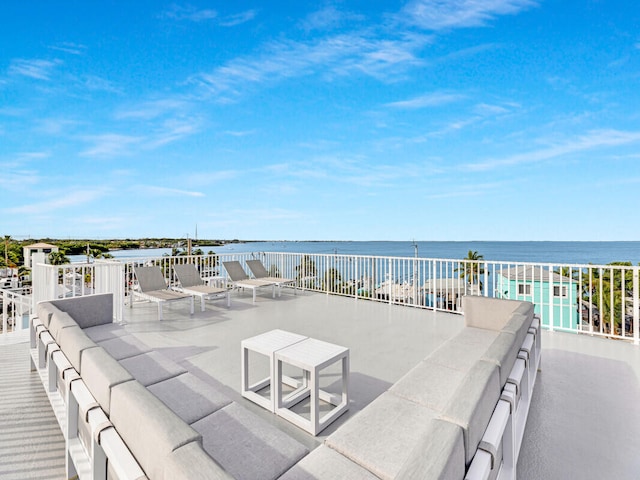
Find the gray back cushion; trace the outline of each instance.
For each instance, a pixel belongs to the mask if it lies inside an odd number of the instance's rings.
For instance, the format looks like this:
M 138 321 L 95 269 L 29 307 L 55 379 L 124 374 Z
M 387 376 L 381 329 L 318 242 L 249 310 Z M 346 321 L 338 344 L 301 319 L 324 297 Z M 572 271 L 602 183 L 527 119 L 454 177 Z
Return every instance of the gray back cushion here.
M 106 294 L 89 295 L 59 300 L 50 302 L 61 310 L 68 313 L 77 323 L 81 328 L 85 328 L 89 327 L 113 322 L 113 296 L 110 292 Z

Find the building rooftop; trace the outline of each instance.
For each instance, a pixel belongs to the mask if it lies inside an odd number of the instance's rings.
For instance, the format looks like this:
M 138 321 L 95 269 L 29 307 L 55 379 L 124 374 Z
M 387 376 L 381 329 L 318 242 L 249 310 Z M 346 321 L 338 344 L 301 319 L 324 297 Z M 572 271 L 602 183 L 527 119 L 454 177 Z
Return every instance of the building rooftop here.
M 205 311 L 189 316 L 187 305 L 178 303 L 164 307 L 163 321 L 158 321 L 156 304 L 140 303 L 125 308 L 125 328 L 145 343 L 177 362 L 194 374 L 217 385 L 230 397 L 312 449 L 386 390 L 438 346 L 463 328 L 463 317 L 459 315 L 305 291 L 297 294 L 286 288 L 281 297 L 273 299 L 267 292 L 259 293 L 254 305 L 250 293 L 234 292 L 232 307 L 228 310 L 222 302 L 209 302 Z M 542 370 L 538 377 L 518 465 L 518 477 L 525 479 L 556 478 L 599 478 L 636 479 L 640 468 L 640 457 L 637 453 L 640 437 L 640 349 L 629 343 L 574 334 L 543 331 Z M 350 409 L 318 436 L 314 437 L 240 396 L 240 341 L 276 328 L 306 335 L 350 348 Z M 38 378 L 29 372 L 26 344 L 12 346 L 0 344 L 0 359 L 3 371 L 0 400 L 0 478 L 42 478 L 42 465 L 64 465 L 63 449 L 55 448 L 54 420 Z M 30 454 L 26 454 L 26 445 L 45 445 Z M 337 371 L 328 369 L 325 380 L 330 383 Z

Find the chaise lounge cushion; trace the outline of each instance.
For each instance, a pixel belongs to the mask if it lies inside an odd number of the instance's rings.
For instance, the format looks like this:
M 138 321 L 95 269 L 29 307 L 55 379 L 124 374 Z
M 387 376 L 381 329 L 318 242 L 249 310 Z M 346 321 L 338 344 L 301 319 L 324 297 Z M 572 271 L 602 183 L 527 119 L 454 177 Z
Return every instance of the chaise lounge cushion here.
M 97 294 L 52 301 L 51 303 L 61 310 L 68 313 L 73 318 L 74 318 L 80 327 L 84 328 L 113 322 L 113 294 L 109 293 L 105 294 Z
M 119 362 L 133 377 L 145 387 L 177 376 L 187 372 L 184 368 L 155 351 L 150 352 L 123 359 Z
M 232 403 L 194 423 L 193 428 L 202 434 L 204 450 L 237 480 L 274 479 L 279 477 L 308 453 L 307 449 L 301 444 L 251 412 L 235 403 Z
M 282 476 L 279 480 L 331 480 L 338 479 L 361 480 L 377 480 L 378 478 L 370 472 L 350 460 L 334 450 L 324 445 L 321 445 L 295 465 Z
M 460 426 L 434 418 L 431 422 L 431 428 L 430 433 L 419 439 L 396 478 L 400 480 L 430 479 L 447 480 L 455 480 L 462 479 L 465 474 L 465 454 L 462 430 Z
M 81 375 L 87 387 L 107 415 L 110 415 L 111 393 L 111 389 L 119 384 L 133 380 L 133 376 L 102 348 L 98 347 L 86 351 L 82 358 Z
M 118 385 L 112 388 L 110 419 L 118 432 L 149 478 L 160 478 L 166 458 L 175 450 L 182 446 L 194 441 L 201 442 L 201 436 L 192 428 L 185 423 L 165 405 L 137 381 L 130 381 Z
M 385 479 L 395 478 L 408 458 L 412 449 L 422 437 L 429 434 L 430 421 L 438 416 L 439 412 L 399 397 L 390 392 L 385 392 L 326 439 L 325 444 L 334 449 L 379 477 Z
M 75 369 L 79 372 L 81 371 L 81 356 L 86 349 L 97 348 L 96 343 L 87 336 L 80 327 L 76 326 L 62 329 L 59 334 L 58 342 L 57 342 L 64 354 Z
M 190 373 L 186 373 L 151 385 L 147 389 L 163 402 L 183 420 L 190 425 L 231 403 L 230 399 L 211 386 Z
M 460 426 L 463 430 L 466 463 L 468 467 L 475 454 L 476 450 L 489 422 L 500 396 L 501 388 L 498 366 L 491 362 L 480 360 L 471 368 L 458 388 L 453 395 L 451 404 L 447 406 L 440 418 Z
M 174 480 L 178 479 L 199 480 L 232 480 L 232 477 L 219 466 L 203 449 L 199 442 L 192 442 L 176 449 L 167 456 L 163 465 L 162 480 Z

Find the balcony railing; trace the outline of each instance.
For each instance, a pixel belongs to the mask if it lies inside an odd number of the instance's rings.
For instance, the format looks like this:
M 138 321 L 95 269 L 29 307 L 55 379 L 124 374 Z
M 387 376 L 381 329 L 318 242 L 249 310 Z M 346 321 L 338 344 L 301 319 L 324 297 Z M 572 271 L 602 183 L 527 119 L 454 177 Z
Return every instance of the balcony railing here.
M 628 265 L 571 265 L 402 257 L 364 256 L 356 255 L 255 252 L 220 255 L 186 256 L 168 256 L 130 260 L 124 263 L 114 261 L 60 266 L 38 265 L 34 268 L 34 302 L 69 296 L 110 292 L 116 294 L 114 305 L 122 306 L 127 298 L 132 301 L 131 289 L 136 288 L 133 266 L 138 265 L 156 265 L 161 268 L 168 283 L 174 284 L 172 265 L 179 263 L 195 263 L 202 277 L 217 277 L 226 282 L 226 273 L 221 263 L 228 260 L 238 260 L 242 263 L 250 259 L 260 259 L 272 276 L 296 279 L 298 287 L 330 294 L 461 314 L 461 297 L 468 294 L 531 301 L 545 329 L 587 334 L 629 341 L 639 345 L 640 292 L 639 267 Z M 116 319 L 122 319 L 122 310 L 113 313 Z
M 128 262 L 125 267 L 128 289 L 135 284 L 132 268 L 134 264 L 161 266 L 168 282 L 172 284 L 172 264 L 191 262 L 196 264 L 202 276 L 225 276 L 221 261 L 260 259 L 273 276 L 296 279 L 298 287 L 330 294 L 457 313 L 461 313 L 461 297 L 467 294 L 532 301 L 545 329 L 587 334 L 632 341 L 639 345 L 640 292 L 639 267 L 627 265 L 571 265 L 399 257 L 290 253 L 255 252 L 213 256 L 185 256 L 149 258 Z

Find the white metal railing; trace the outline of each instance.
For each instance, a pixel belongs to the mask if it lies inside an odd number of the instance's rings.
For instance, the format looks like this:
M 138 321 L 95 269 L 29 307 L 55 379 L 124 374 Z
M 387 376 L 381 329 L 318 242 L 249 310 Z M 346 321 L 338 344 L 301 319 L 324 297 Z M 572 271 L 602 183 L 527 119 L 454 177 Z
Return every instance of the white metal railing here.
M 136 283 L 133 269 L 134 265 L 156 265 L 161 268 L 169 285 L 174 284 L 172 265 L 182 263 L 194 263 L 203 277 L 217 277 L 225 282 L 226 274 L 221 263 L 228 260 L 237 260 L 242 263 L 250 259 L 260 259 L 273 276 L 295 279 L 299 288 L 356 298 L 461 314 L 461 298 L 465 294 L 531 301 L 544 329 L 580 333 L 632 341 L 639 345 L 640 294 L 639 267 L 628 264 L 596 265 L 581 265 L 501 262 L 496 261 L 326 254 L 254 252 L 218 255 L 172 256 L 135 259 L 122 263 L 114 261 L 60 266 L 38 265 L 34 268 L 34 302 L 79 294 L 113 292 L 115 305 L 123 305 Z M 68 283 L 67 278 L 74 278 L 72 285 Z
M 31 303 L 31 288 L 17 288 L 15 289 L 0 289 L 0 297 L 2 302 L 0 328 L 3 335 L 24 330 L 27 328 L 28 320 L 32 312 Z
M 53 265 L 42 263 L 35 263 L 32 272 L 33 283 L 32 310 L 40 302 L 72 297 L 106 293 L 112 293 L 114 297 L 113 306 L 113 316 L 116 321 L 122 321 L 125 289 L 124 265 L 120 262 L 110 261 L 98 261 L 94 263 L 82 263 L 59 265 Z
M 457 313 L 461 313 L 461 299 L 463 295 L 477 295 L 531 301 L 545 329 L 580 333 L 633 341 L 639 345 L 640 290 L 639 267 L 626 264 L 602 265 L 583 265 L 500 262 L 496 261 L 323 254 L 253 252 L 212 256 L 186 256 L 150 258 L 129 262 L 124 269 L 130 288 L 135 282 L 132 269 L 134 264 L 157 265 L 162 268 L 168 282 L 172 283 L 172 264 L 188 262 L 195 263 L 204 276 L 226 276 L 220 262 L 231 260 L 261 259 L 272 275 L 296 279 L 298 287 L 343 296 Z

